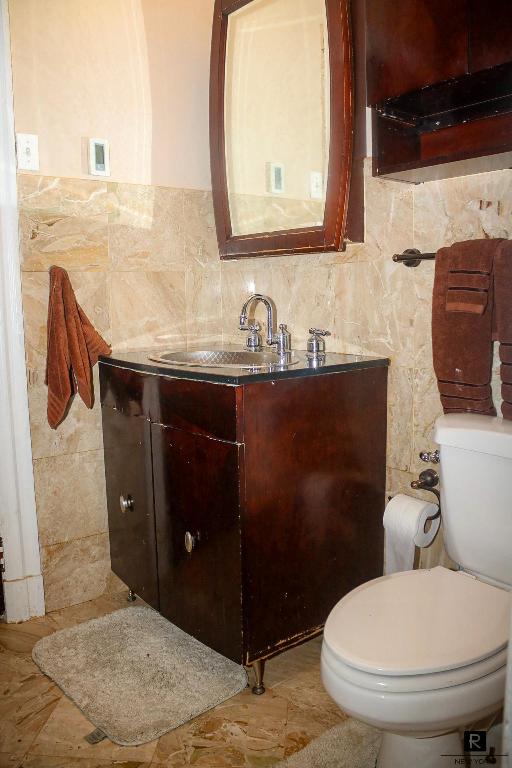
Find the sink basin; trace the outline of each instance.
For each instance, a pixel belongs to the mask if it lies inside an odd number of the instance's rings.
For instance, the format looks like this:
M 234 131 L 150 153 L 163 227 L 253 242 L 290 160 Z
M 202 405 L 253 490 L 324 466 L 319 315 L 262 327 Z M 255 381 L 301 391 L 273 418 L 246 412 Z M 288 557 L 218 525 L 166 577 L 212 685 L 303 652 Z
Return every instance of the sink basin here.
M 166 364 L 193 367 L 235 368 L 250 369 L 279 369 L 286 368 L 297 363 L 298 359 L 289 354 L 284 359 L 271 352 L 258 352 L 231 350 L 200 350 L 198 351 L 186 351 L 166 352 L 159 355 L 149 355 L 150 360 Z

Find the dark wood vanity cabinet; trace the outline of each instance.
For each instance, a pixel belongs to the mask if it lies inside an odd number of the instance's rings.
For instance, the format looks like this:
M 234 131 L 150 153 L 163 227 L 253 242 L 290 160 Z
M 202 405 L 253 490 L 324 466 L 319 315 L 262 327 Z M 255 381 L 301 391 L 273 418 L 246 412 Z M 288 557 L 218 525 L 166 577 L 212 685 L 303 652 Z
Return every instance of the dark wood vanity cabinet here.
M 385 469 L 387 360 L 376 366 L 350 368 L 337 373 L 254 381 L 236 385 L 153 375 L 101 362 L 100 373 L 112 568 L 126 584 L 178 626 L 227 657 L 245 665 L 267 658 L 320 632 L 333 604 L 357 585 L 382 573 Z M 121 510 L 120 496 L 132 498 L 128 510 Z
M 130 417 L 117 410 L 106 408 L 102 410 L 105 464 L 108 469 L 108 481 L 106 487 L 112 570 L 136 593 L 152 606 L 158 609 L 159 604 L 154 511 L 150 424 L 144 417 Z
M 374 173 L 414 182 L 506 167 L 512 165 L 512 3 L 508 0 L 449 0 L 366 0 L 367 101 L 373 112 L 373 139 Z

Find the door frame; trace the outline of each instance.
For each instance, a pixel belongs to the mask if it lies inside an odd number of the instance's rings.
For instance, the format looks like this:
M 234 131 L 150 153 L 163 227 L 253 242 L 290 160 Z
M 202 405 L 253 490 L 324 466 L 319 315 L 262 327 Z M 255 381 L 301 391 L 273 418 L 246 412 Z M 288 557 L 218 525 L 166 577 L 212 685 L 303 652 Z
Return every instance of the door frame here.
M 44 615 L 45 608 L 37 523 L 27 389 L 21 284 L 16 173 L 16 160 L 9 23 L 7 0 L 0 0 L 0 390 L 0 438 L 2 442 L 0 468 L 0 535 L 3 539 L 5 570 L 2 577 L 5 601 L 6 621 L 19 622 L 34 616 Z

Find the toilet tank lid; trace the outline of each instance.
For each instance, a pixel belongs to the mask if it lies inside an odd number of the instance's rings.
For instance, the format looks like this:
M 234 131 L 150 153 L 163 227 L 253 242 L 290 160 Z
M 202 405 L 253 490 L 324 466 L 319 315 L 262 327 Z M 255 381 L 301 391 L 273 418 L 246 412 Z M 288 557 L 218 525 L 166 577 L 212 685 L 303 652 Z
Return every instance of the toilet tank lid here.
M 440 416 L 437 420 L 434 435 L 435 441 L 441 446 L 449 446 L 503 457 L 512 459 L 512 421 L 504 420 L 503 418 L 478 414 L 460 413 Z

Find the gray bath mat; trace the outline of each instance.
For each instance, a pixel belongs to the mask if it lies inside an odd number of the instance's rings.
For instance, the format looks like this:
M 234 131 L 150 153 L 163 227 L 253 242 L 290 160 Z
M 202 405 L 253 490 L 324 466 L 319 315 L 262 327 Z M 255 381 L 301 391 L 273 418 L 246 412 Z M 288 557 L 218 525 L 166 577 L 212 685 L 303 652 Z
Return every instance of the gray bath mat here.
M 376 762 L 381 740 L 381 732 L 350 718 L 341 724 L 332 728 L 313 741 L 303 749 L 279 764 L 278 768 L 373 768 Z
M 35 662 L 77 705 L 88 719 L 114 742 L 125 746 L 142 744 L 153 740 L 242 691 L 248 683 L 244 668 L 223 657 L 174 626 L 152 609 L 138 607 L 123 609 L 72 628 L 59 631 L 37 642 L 32 653 Z

